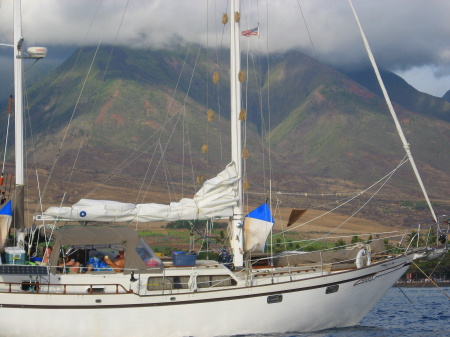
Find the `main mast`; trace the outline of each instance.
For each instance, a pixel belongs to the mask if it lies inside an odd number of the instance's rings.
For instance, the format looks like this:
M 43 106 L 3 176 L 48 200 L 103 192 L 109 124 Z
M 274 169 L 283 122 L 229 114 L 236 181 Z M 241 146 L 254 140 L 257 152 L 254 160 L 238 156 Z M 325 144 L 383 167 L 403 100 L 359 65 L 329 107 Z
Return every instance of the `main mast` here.
M 232 0 L 230 8 L 231 13 L 230 17 L 231 21 L 230 54 L 230 77 L 231 111 L 231 146 L 232 160 L 236 165 L 237 173 L 239 177 L 238 188 L 238 194 L 239 200 L 233 211 L 232 226 L 232 241 L 233 261 L 235 267 L 243 267 L 243 210 L 242 203 L 243 197 L 242 178 L 243 180 L 242 167 L 241 122 L 239 119 L 239 114 L 241 110 L 241 84 L 238 78 L 240 69 L 240 26 L 239 22 L 240 12 L 240 0 Z

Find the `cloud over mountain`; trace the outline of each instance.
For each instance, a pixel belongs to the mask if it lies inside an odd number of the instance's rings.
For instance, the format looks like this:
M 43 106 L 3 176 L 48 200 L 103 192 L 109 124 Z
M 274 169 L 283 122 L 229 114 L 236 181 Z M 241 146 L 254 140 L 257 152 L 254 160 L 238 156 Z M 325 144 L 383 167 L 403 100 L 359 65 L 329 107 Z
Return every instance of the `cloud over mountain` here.
M 228 1 L 191 1 L 169 0 L 150 1 L 144 0 L 117 1 L 83 0 L 71 1 L 51 0 L 22 0 L 24 35 L 28 44 L 50 45 L 52 54 L 58 54 L 57 46 L 72 46 L 104 44 L 115 44 L 136 47 L 166 47 L 181 43 L 196 43 L 211 47 L 223 45 L 228 38 L 228 27 L 224 28 L 221 23 L 221 15 L 228 10 Z M 423 81 L 429 81 L 434 94 L 441 95 L 450 88 L 450 48 L 447 42 L 450 35 L 450 27 L 447 16 L 450 11 L 450 1 L 380 0 L 376 1 L 362 0 L 353 2 L 380 67 L 406 74 L 413 81 L 422 76 Z M 241 4 L 242 24 L 243 29 L 254 28 L 259 22 L 261 35 L 257 38 L 243 40 L 243 50 L 248 42 L 256 45 L 261 52 L 266 52 L 269 44 L 269 52 L 283 52 L 290 49 L 299 49 L 313 57 L 317 56 L 323 62 L 339 67 L 358 67 L 368 61 L 348 2 L 332 0 L 270 0 L 260 1 L 242 0 Z M 7 43 L 12 39 L 12 1 L 1 2 L 0 21 L 0 42 Z M 431 85 L 432 80 L 440 80 L 442 87 L 438 89 Z M 424 77 L 424 71 L 433 76 Z

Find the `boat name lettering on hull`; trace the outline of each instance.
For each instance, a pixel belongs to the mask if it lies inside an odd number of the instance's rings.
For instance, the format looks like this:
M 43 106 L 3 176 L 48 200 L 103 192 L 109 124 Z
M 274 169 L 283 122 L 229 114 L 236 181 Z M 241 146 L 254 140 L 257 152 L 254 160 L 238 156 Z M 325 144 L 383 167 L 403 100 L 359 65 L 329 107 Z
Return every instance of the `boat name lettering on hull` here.
M 378 274 L 373 274 L 362 278 L 355 282 L 354 286 L 358 286 L 357 285 L 369 282 L 375 279 L 377 275 Z

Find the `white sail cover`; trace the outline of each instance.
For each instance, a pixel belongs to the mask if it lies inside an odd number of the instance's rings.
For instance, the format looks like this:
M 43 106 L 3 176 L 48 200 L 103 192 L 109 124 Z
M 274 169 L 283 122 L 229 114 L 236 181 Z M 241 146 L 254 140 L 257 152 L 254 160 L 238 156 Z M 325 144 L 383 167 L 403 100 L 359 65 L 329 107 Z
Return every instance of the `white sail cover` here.
M 221 172 L 214 178 L 207 180 L 202 187 L 194 196 L 192 199 L 184 198 L 177 202 L 173 202 L 168 205 L 152 203 L 144 204 L 121 203 L 116 201 L 102 200 L 82 199 L 77 203 L 70 207 L 51 207 L 44 212 L 43 216 L 37 218 L 41 220 L 74 221 L 121 222 L 144 222 L 167 221 L 185 220 L 217 218 L 229 217 L 233 215 L 233 208 L 238 202 L 237 190 L 238 178 L 235 163 L 232 162 Z

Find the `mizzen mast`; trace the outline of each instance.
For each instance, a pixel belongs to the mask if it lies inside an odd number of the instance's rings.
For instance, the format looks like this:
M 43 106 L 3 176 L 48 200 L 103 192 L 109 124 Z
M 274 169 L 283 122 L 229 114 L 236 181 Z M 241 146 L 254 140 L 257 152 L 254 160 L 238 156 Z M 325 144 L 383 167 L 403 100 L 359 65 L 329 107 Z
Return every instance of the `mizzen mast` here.
M 12 196 L 14 211 L 14 227 L 19 228 L 25 227 L 24 222 L 24 135 L 23 93 L 23 81 L 22 58 L 38 60 L 45 57 L 47 52 L 46 47 L 32 47 L 28 48 L 25 58 L 23 55 L 23 43 L 24 39 L 22 33 L 21 0 L 14 0 L 13 16 L 14 22 L 13 44 L 14 52 L 14 75 L 15 113 L 15 168 L 16 182 L 13 197 Z
M 20 228 L 24 227 L 24 148 L 23 141 L 24 137 L 23 108 L 22 69 L 22 48 L 23 44 L 22 29 L 21 6 L 21 0 L 14 0 L 14 32 L 13 37 L 14 59 L 14 66 L 15 116 L 15 168 L 16 182 L 13 196 L 14 218 L 14 225 L 16 228 Z

